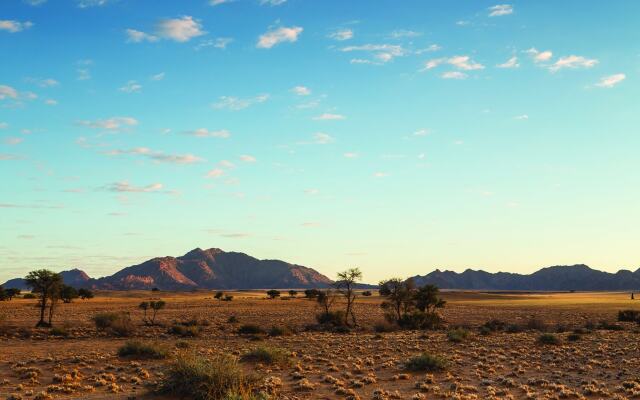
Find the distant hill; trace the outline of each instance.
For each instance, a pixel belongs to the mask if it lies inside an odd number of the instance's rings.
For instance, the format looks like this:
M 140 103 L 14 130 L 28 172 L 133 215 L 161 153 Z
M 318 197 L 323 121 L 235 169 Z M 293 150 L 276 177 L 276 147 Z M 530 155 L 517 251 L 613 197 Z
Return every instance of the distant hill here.
M 225 251 L 215 248 L 204 250 L 197 248 L 180 257 L 162 257 L 154 258 L 143 263 L 125 268 L 110 276 L 97 279 L 90 278 L 82 271 L 76 269 L 62 272 L 65 283 L 72 286 L 99 289 L 125 290 L 132 289 L 189 290 L 198 289 L 257 289 L 282 288 L 319 288 L 329 286 L 332 282 L 329 278 L 310 268 L 277 260 L 260 260 L 243 253 Z M 6 287 L 26 288 L 23 279 L 13 279 L 2 285 Z
M 443 289 L 499 290 L 563 291 L 575 290 L 580 291 L 605 291 L 640 290 L 640 268 L 634 272 L 627 270 L 621 270 L 616 273 L 611 273 L 595 270 L 585 265 L 573 265 L 571 266 L 555 266 L 544 268 L 534 273 L 528 275 L 502 272 L 490 273 L 480 270 L 474 270 L 468 269 L 461 273 L 436 270 L 426 275 L 412 277 L 417 285 L 434 284 Z

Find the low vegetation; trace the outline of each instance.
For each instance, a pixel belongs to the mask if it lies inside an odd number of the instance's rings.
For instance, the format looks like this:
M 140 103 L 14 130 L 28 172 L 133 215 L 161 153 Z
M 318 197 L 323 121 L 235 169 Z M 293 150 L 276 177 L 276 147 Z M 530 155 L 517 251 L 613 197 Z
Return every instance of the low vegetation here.
M 268 365 L 277 365 L 284 366 L 290 364 L 291 360 L 291 355 L 289 351 L 280 348 L 274 347 L 261 346 L 242 355 L 241 361 L 246 362 L 260 363 Z
M 444 307 L 446 302 L 439 297 L 439 289 L 433 285 L 426 285 L 422 287 L 416 287 L 412 279 L 404 280 L 398 278 L 395 278 L 380 282 L 379 294 L 386 299 L 381 304 L 385 314 L 385 318 L 391 323 L 395 323 L 400 327 L 404 329 L 434 329 L 439 328 L 442 324 L 442 318 L 438 312 L 438 310 Z
M 464 328 L 458 327 L 459 328 L 452 329 L 447 332 L 447 339 L 451 342 L 456 343 L 460 343 L 466 340 L 470 334 L 468 330 Z
M 130 316 L 128 313 L 122 312 L 102 312 L 104 313 L 99 313 L 93 316 L 93 320 L 97 330 L 108 333 L 115 336 L 124 337 L 132 336 L 136 331 Z
M 416 372 L 433 372 L 442 371 L 447 368 L 447 361 L 443 357 L 425 352 L 407 360 L 404 364 L 404 369 L 409 371 Z
M 560 338 L 556 335 L 551 333 L 544 333 L 539 336 L 538 337 L 537 341 L 539 344 L 546 345 L 559 345 L 561 342 Z
M 228 400 L 237 399 L 241 400 L 250 399 L 257 386 L 257 379 L 244 373 L 241 367 L 234 358 L 224 355 L 220 355 L 208 358 L 192 354 L 179 356 L 168 368 L 164 375 L 164 379 L 161 384 L 160 392 L 187 399 L 196 400 Z
M 169 352 L 165 347 L 154 343 L 150 343 L 134 340 L 130 340 L 118 349 L 118 356 L 123 357 L 127 357 L 141 359 L 163 359 L 167 357 Z

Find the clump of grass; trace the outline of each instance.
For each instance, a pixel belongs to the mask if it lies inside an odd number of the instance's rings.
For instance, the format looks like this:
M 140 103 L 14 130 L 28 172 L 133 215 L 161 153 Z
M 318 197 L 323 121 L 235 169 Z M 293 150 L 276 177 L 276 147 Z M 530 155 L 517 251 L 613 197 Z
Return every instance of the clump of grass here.
M 547 326 L 544 320 L 543 320 L 539 318 L 530 318 L 527 322 L 526 326 L 528 330 L 533 330 L 541 332 L 545 332 L 547 330 Z
M 175 362 L 171 364 L 164 375 L 164 379 L 160 387 L 160 392 L 183 398 L 195 400 L 216 400 L 239 399 L 250 399 L 252 391 L 257 387 L 257 378 L 245 375 L 241 367 L 233 357 L 222 355 L 209 359 L 196 355 L 184 355 L 178 357 Z
M 251 335 L 262 334 L 266 333 L 264 329 L 261 327 L 257 325 L 253 324 L 244 324 L 238 328 L 238 333 L 244 335 Z
M 544 333 L 539 336 L 537 340 L 539 344 L 550 345 L 559 345 L 561 342 L 559 338 L 555 334 L 549 333 Z
M 506 328 L 507 324 L 503 321 L 497 319 L 493 319 L 484 323 L 481 328 L 481 331 L 489 332 L 493 332 L 502 331 Z
M 386 321 L 382 321 L 375 323 L 373 327 L 374 332 L 379 333 L 385 333 L 392 332 L 398 330 L 397 326 Z
M 618 321 L 623 322 L 635 322 L 640 321 L 640 311 L 636 310 L 626 309 L 628 310 L 620 310 L 618 313 Z
M 179 340 L 175 342 L 175 347 L 181 349 L 186 349 L 190 347 L 191 346 L 189 342 L 185 340 Z
M 129 314 L 123 312 L 119 313 L 111 312 L 105 312 L 94 315 L 93 320 L 97 330 L 104 331 L 116 336 L 125 337 L 132 336 L 135 332 L 135 328 Z
M 134 340 L 130 340 L 120 347 L 117 354 L 121 357 L 129 357 L 143 359 L 162 359 L 166 358 L 168 354 L 168 350 L 164 347 L 154 344 Z
M 63 327 L 52 327 L 49 333 L 53 336 L 62 337 L 67 337 L 69 336 L 69 332 Z
M 572 333 L 567 336 L 567 340 L 571 342 L 575 342 L 581 340 L 582 336 L 580 334 L 576 333 Z
M 467 339 L 469 335 L 469 331 L 463 328 L 459 327 L 459 328 L 452 329 L 447 332 L 447 336 L 448 340 L 454 343 L 460 343 Z
M 280 336 L 284 336 L 291 335 L 293 331 L 289 328 L 284 326 L 272 326 L 272 328 L 268 331 L 268 335 L 273 337 Z
M 420 372 L 433 372 L 445 370 L 447 366 L 447 361 L 442 357 L 425 352 L 421 354 L 413 357 L 408 360 L 404 363 L 404 369 L 409 371 Z
M 241 358 L 241 361 L 259 363 L 270 365 L 288 365 L 291 361 L 291 355 L 289 351 L 280 348 L 261 346 L 244 354 Z
M 199 326 L 193 325 L 188 325 L 174 324 L 169 328 L 168 333 L 171 334 L 184 337 L 196 337 L 200 335 L 201 330 Z
M 235 316 L 233 315 L 228 318 L 227 322 L 232 324 L 234 323 L 238 323 L 239 321 L 239 319 Z

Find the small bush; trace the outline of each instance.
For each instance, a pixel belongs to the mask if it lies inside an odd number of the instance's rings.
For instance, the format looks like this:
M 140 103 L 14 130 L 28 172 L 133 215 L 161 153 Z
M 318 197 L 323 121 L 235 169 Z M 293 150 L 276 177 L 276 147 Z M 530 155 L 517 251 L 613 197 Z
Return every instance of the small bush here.
M 434 313 L 430 313 L 418 311 L 414 311 L 414 312 L 403 315 L 398 322 L 399 326 L 404 329 L 419 330 L 430 330 L 439 329 L 442 325 L 442 318 L 438 314 Z
M 257 378 L 245 375 L 241 367 L 232 357 L 224 355 L 209 359 L 195 355 L 186 355 L 179 357 L 169 368 L 164 375 L 164 379 L 160 387 L 160 392 L 182 398 L 187 398 L 193 400 L 220 400 L 243 399 L 251 398 L 251 394 L 258 384 Z
M 290 364 L 291 360 L 291 354 L 286 350 L 274 347 L 259 347 L 246 353 L 241 357 L 241 361 L 259 363 L 270 365 L 280 365 L 282 366 Z
M 232 316 L 229 317 L 227 321 L 229 323 L 238 323 L 239 321 L 237 317 L 232 315 Z
M 373 330 L 377 333 L 385 333 L 392 332 L 397 330 L 397 326 L 394 325 L 386 321 L 380 321 L 373 326 Z
M 24 299 L 37 299 L 37 296 L 35 294 L 31 293 L 26 293 L 21 297 Z
M 497 319 L 493 319 L 484 323 L 482 326 L 491 332 L 502 331 L 506 328 L 507 324 L 503 321 Z
M 618 312 L 618 321 L 623 322 L 635 322 L 640 321 L 640 311 L 628 309 L 629 310 L 622 310 Z
M 622 331 L 625 329 L 624 326 L 615 323 L 611 323 L 607 321 L 601 321 L 598 326 L 598 329 L 613 331 Z
M 292 335 L 291 334 L 292 332 L 290 328 L 281 326 L 272 326 L 272 328 L 268 331 L 268 335 L 273 337 L 278 336 Z
M 572 333 L 568 335 L 567 338 L 568 341 L 573 342 L 579 341 L 582 337 L 580 334 L 576 333 Z
M 190 325 L 174 324 L 169 328 L 168 333 L 171 334 L 180 336 L 185 337 L 195 337 L 199 336 L 200 332 L 200 327 L 196 325 Z
M 345 321 L 345 315 L 344 311 L 328 311 L 330 312 L 320 313 L 316 315 L 316 319 L 319 324 L 324 325 L 340 326 L 344 325 Z
M 63 327 L 53 327 L 50 331 L 49 333 L 53 336 L 63 337 L 67 337 L 69 336 L 69 332 Z
M 457 329 L 448 330 L 447 335 L 448 340 L 454 343 L 460 343 L 467 339 L 469 335 L 469 331 L 463 328 L 455 328 Z
M 178 340 L 177 342 L 176 340 L 175 346 L 176 348 L 183 349 L 189 348 L 191 346 L 189 342 L 185 340 Z
M 505 332 L 510 333 L 519 333 L 523 332 L 523 327 L 517 324 L 510 324 L 506 326 L 505 331 Z
M 119 357 L 129 357 L 143 359 L 163 359 L 167 357 L 168 353 L 167 349 L 156 344 L 147 343 L 139 341 L 134 341 L 132 340 L 127 342 L 119 348 L 118 353 Z
M 548 333 L 544 333 L 539 336 L 537 340 L 539 344 L 548 345 L 559 345 L 561 341 L 560 340 L 555 334 Z
M 425 352 L 417 356 L 412 357 L 404 363 L 404 369 L 415 372 L 433 372 L 445 370 L 447 366 L 447 361 L 443 358 L 439 356 L 430 354 Z
M 543 332 L 547 330 L 547 326 L 545 322 L 541 319 L 537 318 L 532 318 L 527 321 L 527 322 L 526 326 L 528 330 L 533 330 L 541 332 Z
M 97 330 L 104 331 L 116 336 L 125 337 L 132 336 L 135 332 L 135 328 L 129 314 L 127 313 L 117 313 L 108 312 L 96 314 L 93 318 Z
M 257 325 L 253 324 L 244 324 L 238 328 L 238 333 L 243 335 L 247 335 L 266 334 L 265 330 L 261 327 Z
M 370 291 L 364 291 L 363 293 L 362 291 L 362 296 L 368 297 L 372 296 L 372 292 Z

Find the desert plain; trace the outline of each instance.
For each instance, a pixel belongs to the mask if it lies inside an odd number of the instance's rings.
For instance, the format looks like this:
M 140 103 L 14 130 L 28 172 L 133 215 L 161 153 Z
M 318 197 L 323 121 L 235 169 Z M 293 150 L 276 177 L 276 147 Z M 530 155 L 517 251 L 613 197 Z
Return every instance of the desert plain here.
M 38 319 L 37 299 L 17 299 L 0 303 L 0 399 L 168 399 L 187 398 L 157 392 L 175 358 L 196 355 L 205 359 L 225 354 L 238 359 L 238 366 L 261 387 L 264 398 L 287 399 L 640 399 L 640 327 L 636 322 L 618 322 L 618 311 L 630 309 L 640 310 L 640 300 L 631 300 L 629 293 L 529 293 L 445 292 L 441 295 L 448 302 L 441 312 L 446 326 L 436 331 L 387 331 L 381 323 L 384 319 L 380 296 L 358 297 L 355 307 L 359 328 L 346 333 L 309 330 L 319 310 L 316 301 L 301 297 L 289 298 L 284 290 L 280 298 L 268 300 L 264 291 L 231 292 L 232 302 L 213 299 L 214 292 L 201 291 L 188 293 L 139 291 L 119 292 L 105 291 L 88 300 L 77 299 L 68 304 L 59 304 L 54 320 L 55 330 L 33 328 Z M 92 317 L 103 312 L 129 312 L 134 329 L 125 338 L 97 329 Z M 119 356 L 119 348 L 133 340 L 164 349 L 167 353 L 161 358 Z M 426 371 L 413 371 L 406 368 L 408 360 L 425 352 L 444 361 L 442 368 Z M 139 303 L 159 299 L 166 301 L 166 307 L 158 312 L 155 326 L 143 324 Z M 271 364 L 242 357 L 256 348 L 277 349 L 286 359 Z M 173 333 L 170 328 L 177 324 L 198 327 Z M 242 333 L 242 326 L 260 327 L 264 332 Z

